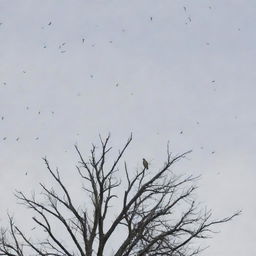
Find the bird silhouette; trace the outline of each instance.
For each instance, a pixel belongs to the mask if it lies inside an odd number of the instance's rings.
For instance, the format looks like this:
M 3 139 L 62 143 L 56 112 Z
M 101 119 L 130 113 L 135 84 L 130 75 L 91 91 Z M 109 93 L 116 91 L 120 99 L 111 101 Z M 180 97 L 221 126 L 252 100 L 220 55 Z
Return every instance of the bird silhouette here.
M 143 165 L 145 169 L 148 169 L 148 163 L 143 157 Z

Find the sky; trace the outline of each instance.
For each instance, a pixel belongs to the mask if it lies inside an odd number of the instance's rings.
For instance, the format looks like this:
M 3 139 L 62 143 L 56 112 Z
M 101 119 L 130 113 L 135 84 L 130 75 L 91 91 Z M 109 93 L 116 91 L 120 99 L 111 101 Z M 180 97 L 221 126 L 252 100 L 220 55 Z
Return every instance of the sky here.
M 166 145 L 169 140 L 172 152 L 181 153 L 191 149 L 192 153 L 177 168 L 177 172 L 200 175 L 198 200 L 212 209 L 216 217 L 223 217 L 241 209 L 244 213 L 231 222 L 218 228 L 220 232 L 207 242 L 210 246 L 204 255 L 254 255 L 256 251 L 254 244 L 256 235 L 255 175 L 256 119 L 254 112 L 256 105 L 255 97 L 256 63 L 256 2 L 252 0 L 199 0 L 195 1 L 111 0 L 78 0 L 74 1 L 62 0 L 30 0 L 18 1 L 0 0 L 0 203 L 0 225 L 5 225 L 7 210 L 14 213 L 17 220 L 30 222 L 24 216 L 13 195 L 16 189 L 28 192 L 38 189 L 39 181 L 52 184 L 41 158 L 46 155 L 53 167 L 58 167 L 71 188 L 77 185 L 73 174 L 78 159 L 74 147 L 75 143 L 84 153 L 89 152 L 92 143 L 99 143 L 99 134 L 104 137 L 111 132 L 111 144 L 117 153 L 132 132 L 133 142 L 125 156 L 134 170 L 141 167 L 143 156 L 150 162 L 150 167 L 157 170 L 166 157 Z

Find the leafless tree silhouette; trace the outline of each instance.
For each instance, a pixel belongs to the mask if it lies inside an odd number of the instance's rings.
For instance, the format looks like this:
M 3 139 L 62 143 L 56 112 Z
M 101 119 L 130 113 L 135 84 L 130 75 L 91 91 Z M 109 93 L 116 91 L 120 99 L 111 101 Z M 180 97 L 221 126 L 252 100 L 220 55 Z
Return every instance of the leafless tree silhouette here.
M 105 139 L 100 139 L 101 143 L 100 149 L 93 145 L 87 161 L 77 146 L 75 148 L 79 157 L 79 163 L 76 168 L 83 183 L 81 195 L 87 194 L 86 207 L 76 206 L 58 171 L 53 171 L 47 159 L 43 158 L 48 171 L 57 184 L 56 188 L 50 188 L 40 183 L 44 200 L 39 202 L 35 196 L 27 197 L 23 192 L 17 191 L 16 196 L 18 201 L 34 211 L 35 215 L 32 219 L 38 229 L 41 228 L 46 237 L 39 241 L 35 241 L 15 224 L 13 217 L 9 215 L 9 228 L 1 229 L 0 240 L 0 255 L 17 256 L 32 255 L 51 256 L 68 256 L 79 255 L 83 256 L 106 255 L 123 256 L 134 255 L 138 256 L 153 255 L 191 256 L 199 254 L 202 250 L 198 245 L 198 241 L 209 237 L 214 230 L 215 225 L 227 222 L 239 215 L 239 211 L 228 217 L 216 220 L 212 218 L 212 212 L 201 208 L 194 198 L 195 182 L 196 177 L 191 176 L 187 177 L 174 174 L 171 169 L 176 162 L 184 158 L 189 152 L 173 156 L 168 149 L 166 162 L 157 172 L 143 167 L 133 173 L 128 170 L 128 165 L 124 161 L 124 167 L 120 168 L 122 156 L 133 139 L 131 135 L 124 147 L 120 150 L 113 163 L 109 165 L 108 154 L 111 149 L 108 145 L 110 136 Z M 70 238 L 67 246 L 56 233 L 55 225 L 57 222 L 62 226 L 61 232 L 66 233 Z M 111 239 L 115 232 L 121 232 L 118 241 L 115 240 L 115 249 L 110 253 Z M 113 202 L 119 202 L 114 215 L 111 207 Z

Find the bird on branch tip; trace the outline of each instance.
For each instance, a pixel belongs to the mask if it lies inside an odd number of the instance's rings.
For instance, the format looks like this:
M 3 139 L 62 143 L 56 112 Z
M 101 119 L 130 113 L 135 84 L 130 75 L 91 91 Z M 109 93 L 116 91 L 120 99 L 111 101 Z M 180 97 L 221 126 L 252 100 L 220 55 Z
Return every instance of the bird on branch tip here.
M 145 169 L 148 169 L 148 163 L 143 157 L 143 165 Z

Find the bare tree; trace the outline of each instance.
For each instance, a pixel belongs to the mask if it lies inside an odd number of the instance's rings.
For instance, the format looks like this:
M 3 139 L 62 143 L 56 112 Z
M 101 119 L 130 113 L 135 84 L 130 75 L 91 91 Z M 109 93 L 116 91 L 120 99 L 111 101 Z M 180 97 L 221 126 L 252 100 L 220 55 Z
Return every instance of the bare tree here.
M 49 188 L 41 183 L 42 193 L 45 198 L 43 202 L 36 199 L 35 195 L 28 197 L 22 192 L 18 191 L 16 195 L 18 201 L 34 211 L 35 215 L 32 219 L 36 226 L 42 229 L 46 235 L 43 239 L 36 241 L 22 231 L 14 222 L 13 217 L 9 216 L 9 228 L 1 230 L 0 239 L 0 255 L 17 256 L 31 255 L 52 256 L 74 255 L 91 256 L 95 255 L 100 256 L 108 254 L 119 256 L 137 255 L 135 256 L 154 255 L 190 256 L 199 254 L 202 249 L 196 245 L 197 240 L 208 238 L 217 224 L 228 222 L 241 212 L 236 212 L 228 217 L 216 220 L 212 218 L 212 212 L 201 208 L 194 199 L 195 181 L 198 177 L 175 175 L 171 169 L 176 162 L 184 158 L 190 151 L 174 156 L 170 152 L 168 147 L 166 161 L 158 171 L 151 171 L 144 165 L 132 174 L 128 169 L 126 161 L 120 169 L 121 160 L 133 137 L 130 137 L 111 165 L 107 159 L 108 153 L 112 149 L 108 146 L 110 135 L 104 140 L 100 138 L 101 144 L 100 150 L 93 144 L 88 161 L 85 159 L 76 145 L 75 148 L 79 157 L 79 163 L 76 167 L 78 174 L 83 182 L 82 191 L 87 196 L 86 207 L 76 206 L 58 171 L 53 171 L 47 159 L 43 158 L 47 169 L 57 184 L 57 188 Z M 56 226 L 57 222 L 62 226 L 61 232 L 66 232 L 69 238 L 68 245 L 64 245 L 62 238 L 56 234 Z M 115 232 L 120 232 L 119 239 L 115 243 L 115 247 L 111 254 L 109 249 L 111 245 L 110 241 Z M 115 214 L 110 206 L 114 202 L 118 203 Z

